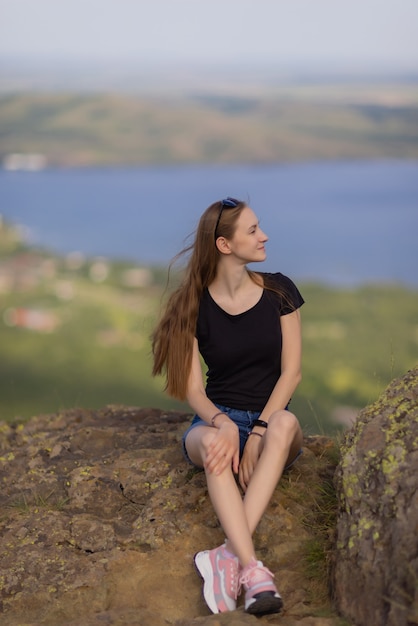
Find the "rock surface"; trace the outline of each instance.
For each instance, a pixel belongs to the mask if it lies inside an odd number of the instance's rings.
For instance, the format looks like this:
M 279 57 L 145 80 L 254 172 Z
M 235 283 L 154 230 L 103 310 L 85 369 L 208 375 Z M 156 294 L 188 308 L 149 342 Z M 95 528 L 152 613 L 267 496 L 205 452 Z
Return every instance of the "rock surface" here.
M 327 514 L 332 517 L 336 505 L 330 488 L 337 460 L 335 445 L 331 440 L 321 437 L 306 438 L 303 456 L 295 467 L 283 477 L 254 538 L 259 557 L 273 570 L 285 604 L 283 614 L 258 619 L 243 612 L 242 600 L 237 611 L 221 615 L 211 615 L 201 596 L 201 583 L 191 560 L 197 550 L 218 545 L 224 538 L 207 495 L 204 474 L 193 469 L 183 460 L 180 440 L 191 416 L 179 413 L 117 406 L 96 411 L 74 410 L 48 416 L 35 417 L 25 424 L 0 424 L 0 624 L 10 626 L 41 624 L 48 626 L 95 626 L 110 624 L 114 626 L 180 626 L 274 624 L 285 626 L 336 626 L 342 623 L 332 610 L 329 601 L 321 535 Z
M 418 366 L 390 385 L 378 401 L 361 412 L 354 426 L 346 435 L 341 452 L 341 462 L 336 472 L 336 486 L 340 496 L 334 576 L 334 591 L 337 604 L 342 613 L 359 626 L 411 626 L 418 623 Z

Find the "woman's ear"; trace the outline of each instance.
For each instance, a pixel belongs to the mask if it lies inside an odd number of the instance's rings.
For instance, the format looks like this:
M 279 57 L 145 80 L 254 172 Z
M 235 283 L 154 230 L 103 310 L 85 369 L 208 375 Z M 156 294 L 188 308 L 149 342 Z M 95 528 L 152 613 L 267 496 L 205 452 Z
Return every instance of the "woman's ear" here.
M 230 246 L 228 240 L 224 237 L 218 237 L 216 241 L 216 246 L 218 249 L 222 254 L 230 254 L 231 252 Z

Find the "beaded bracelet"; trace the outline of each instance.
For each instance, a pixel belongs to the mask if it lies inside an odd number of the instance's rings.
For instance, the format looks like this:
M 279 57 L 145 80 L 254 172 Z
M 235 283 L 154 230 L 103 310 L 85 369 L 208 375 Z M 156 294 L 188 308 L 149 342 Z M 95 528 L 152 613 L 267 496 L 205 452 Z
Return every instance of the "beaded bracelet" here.
M 220 415 L 228 415 L 222 411 L 218 412 L 211 418 L 211 425 L 212 427 L 216 427 L 215 424 L 215 419 Z

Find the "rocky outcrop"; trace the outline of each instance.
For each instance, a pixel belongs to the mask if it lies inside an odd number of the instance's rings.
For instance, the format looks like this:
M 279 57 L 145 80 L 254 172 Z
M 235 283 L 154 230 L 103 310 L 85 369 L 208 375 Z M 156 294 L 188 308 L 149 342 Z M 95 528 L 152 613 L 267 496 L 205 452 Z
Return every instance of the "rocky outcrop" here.
M 107 624 L 115 626 L 184 626 L 261 624 L 259 620 L 243 612 L 242 603 L 234 613 L 211 616 L 201 596 L 201 582 L 192 565 L 192 556 L 198 550 L 223 542 L 223 535 L 209 502 L 203 473 L 193 469 L 183 460 L 180 440 L 190 416 L 173 412 L 123 407 L 107 407 L 98 411 L 74 410 L 48 416 L 35 417 L 25 424 L 0 424 L 0 624 L 10 626 L 40 624 L 47 626 L 93 626 Z M 255 537 L 258 554 L 276 574 L 276 580 L 285 602 L 284 614 L 260 620 L 285 626 L 335 626 L 340 623 L 332 611 L 328 600 L 323 538 L 324 515 L 335 506 L 331 486 L 337 458 L 334 443 L 326 437 L 306 438 L 303 456 L 291 471 L 283 477 Z
M 361 412 L 354 426 L 347 434 L 341 450 L 342 459 L 336 473 L 336 486 L 340 495 L 334 575 L 334 593 L 339 610 L 359 626 L 411 626 L 418 623 L 418 367 L 391 384 L 379 400 Z
M 117 406 L 95 411 L 75 410 L 33 418 L 25 424 L 0 424 L 0 626 L 96 626 L 107 624 L 114 626 L 237 626 L 266 623 L 284 626 L 413 626 L 418 620 L 418 367 L 391 384 L 379 400 L 362 411 L 352 429 L 346 433 L 341 448 L 341 461 L 334 441 L 325 437 L 305 437 L 303 456 L 289 473 L 283 476 L 254 538 L 259 557 L 273 570 L 285 603 L 283 614 L 257 619 L 241 609 L 224 615 L 211 615 L 201 597 L 201 583 L 191 561 L 196 550 L 220 544 L 224 538 L 207 495 L 204 474 L 190 467 L 181 456 L 181 437 L 190 419 L 190 414 Z M 350 621 L 340 621 L 329 602 L 327 571 L 331 562 L 333 595 L 339 612 Z M 336 548 L 331 551 L 336 528 Z

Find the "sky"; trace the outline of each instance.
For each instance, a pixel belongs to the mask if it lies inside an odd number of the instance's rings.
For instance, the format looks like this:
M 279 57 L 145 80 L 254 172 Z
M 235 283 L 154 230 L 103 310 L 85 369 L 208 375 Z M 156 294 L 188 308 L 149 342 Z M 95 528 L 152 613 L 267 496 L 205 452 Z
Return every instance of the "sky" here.
M 199 65 L 274 65 L 282 67 L 338 68 L 349 71 L 366 69 L 418 71 L 418 0 L 0 0 L 0 62 L 11 59 L 40 62 L 63 61 L 75 63 L 107 63 Z

